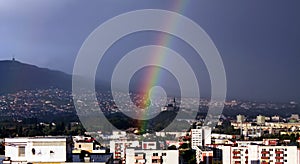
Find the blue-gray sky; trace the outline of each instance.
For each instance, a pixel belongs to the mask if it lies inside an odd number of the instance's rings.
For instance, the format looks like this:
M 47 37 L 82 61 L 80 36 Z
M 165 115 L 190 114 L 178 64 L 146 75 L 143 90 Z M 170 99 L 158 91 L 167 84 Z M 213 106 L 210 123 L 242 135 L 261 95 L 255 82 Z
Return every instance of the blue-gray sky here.
M 228 97 L 243 99 L 260 100 L 289 101 L 294 100 L 300 102 L 300 78 L 299 74 L 300 66 L 300 1 L 296 0 L 288 1 L 277 0 L 225 1 L 165 1 L 157 0 L 145 1 L 141 0 L 131 1 L 113 1 L 109 0 L 93 1 L 61 0 L 46 0 L 42 1 L 36 0 L 0 0 L 0 60 L 9 59 L 14 55 L 19 61 L 71 73 L 76 55 L 82 44 L 88 35 L 103 22 L 119 14 L 133 10 L 154 8 L 175 11 L 193 20 L 205 30 L 214 42 L 222 57 L 226 71 L 228 86 Z M 140 34 L 139 44 L 148 42 L 143 40 L 143 36 L 148 36 L 148 34 Z M 120 45 L 121 49 L 136 43 Z

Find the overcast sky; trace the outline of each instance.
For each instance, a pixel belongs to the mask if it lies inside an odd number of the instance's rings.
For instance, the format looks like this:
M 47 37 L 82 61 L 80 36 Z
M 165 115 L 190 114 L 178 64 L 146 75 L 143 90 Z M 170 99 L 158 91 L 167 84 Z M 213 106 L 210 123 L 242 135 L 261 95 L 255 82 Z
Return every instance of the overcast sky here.
M 205 30 L 214 42 L 220 53 L 223 60 L 227 76 L 228 90 L 228 97 L 232 98 L 258 100 L 287 101 L 294 100 L 300 102 L 300 15 L 300 1 L 296 0 L 286 1 L 278 0 L 224 1 L 165 1 L 157 0 L 145 1 L 141 0 L 131 1 L 114 1 L 110 0 L 90 1 L 64 0 L 0 0 L 0 60 L 10 59 L 14 56 L 22 62 L 71 73 L 76 56 L 83 42 L 91 32 L 105 21 L 124 12 L 140 9 L 163 9 L 177 12 L 193 20 Z M 150 37 L 157 37 L 149 32 L 130 36 L 120 42 L 116 49 L 110 51 L 115 53 L 128 52 L 124 49 L 135 48 L 139 45 L 152 43 Z M 169 48 L 183 47 L 182 53 L 189 53 L 189 51 L 173 37 L 174 46 Z M 120 58 L 106 59 L 113 63 Z

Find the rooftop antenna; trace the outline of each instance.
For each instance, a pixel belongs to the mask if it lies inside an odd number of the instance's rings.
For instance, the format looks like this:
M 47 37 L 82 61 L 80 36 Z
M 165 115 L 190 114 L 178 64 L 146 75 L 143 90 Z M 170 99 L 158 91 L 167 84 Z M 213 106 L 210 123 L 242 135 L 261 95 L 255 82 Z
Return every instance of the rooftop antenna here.
M 15 61 L 15 55 L 13 53 L 12 57 L 12 61 Z

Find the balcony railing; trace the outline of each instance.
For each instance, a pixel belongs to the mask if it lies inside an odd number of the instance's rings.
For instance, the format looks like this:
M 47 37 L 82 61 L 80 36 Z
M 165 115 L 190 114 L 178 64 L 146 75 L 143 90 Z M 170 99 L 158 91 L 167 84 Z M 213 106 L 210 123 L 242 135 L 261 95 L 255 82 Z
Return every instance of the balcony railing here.
M 240 159 L 240 156 L 233 156 L 233 159 Z
M 275 159 L 283 159 L 283 157 L 281 156 L 275 156 Z
M 269 151 L 261 151 L 261 154 L 269 154 Z
M 144 156 L 135 156 L 136 161 L 137 160 L 144 159 Z
M 161 156 L 152 156 L 152 159 L 161 159 Z

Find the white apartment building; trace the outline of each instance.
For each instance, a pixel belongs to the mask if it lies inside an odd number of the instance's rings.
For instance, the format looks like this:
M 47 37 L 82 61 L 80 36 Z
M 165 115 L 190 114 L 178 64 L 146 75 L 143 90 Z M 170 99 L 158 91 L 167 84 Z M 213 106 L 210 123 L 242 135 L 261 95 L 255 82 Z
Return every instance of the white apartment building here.
M 126 152 L 126 164 L 128 163 L 129 164 L 178 164 L 179 162 L 179 151 L 177 150 L 139 150 L 132 148 L 128 148 Z
M 71 148 L 67 143 L 67 138 L 65 137 L 35 137 L 31 138 L 6 138 L 5 141 L 5 157 L 9 159 L 9 161 L 4 161 L 6 162 L 19 164 L 22 163 L 32 163 L 55 162 L 66 162 L 67 160 L 67 155 L 71 152 Z
M 151 142 L 147 142 L 143 141 L 142 144 L 142 149 L 147 150 L 145 149 L 150 149 L 154 150 L 157 149 L 157 143 L 155 141 Z
M 204 146 L 210 144 L 211 144 L 211 128 L 209 127 L 202 127 L 195 129 L 191 129 L 191 145 L 192 149 L 196 150 L 198 146 Z
M 221 159 L 223 164 L 298 164 L 300 163 L 299 156 L 300 153 L 296 146 L 275 146 L 253 145 L 239 146 L 219 145 L 215 145 L 212 147 L 217 148 L 222 150 L 222 152 Z
M 191 129 L 191 148 L 195 150 L 196 150 L 198 146 L 203 146 L 203 133 L 202 129 Z
M 113 158 L 115 159 L 119 159 L 123 161 L 125 161 L 126 149 L 129 147 L 136 147 L 136 148 L 140 147 L 140 142 L 136 140 L 135 141 L 121 140 L 111 140 L 110 143 L 110 153 L 113 153 Z
M 299 154 L 299 153 L 296 146 L 260 146 L 259 149 L 259 153 L 260 163 L 263 164 L 299 164 L 300 162 L 298 158 Z

